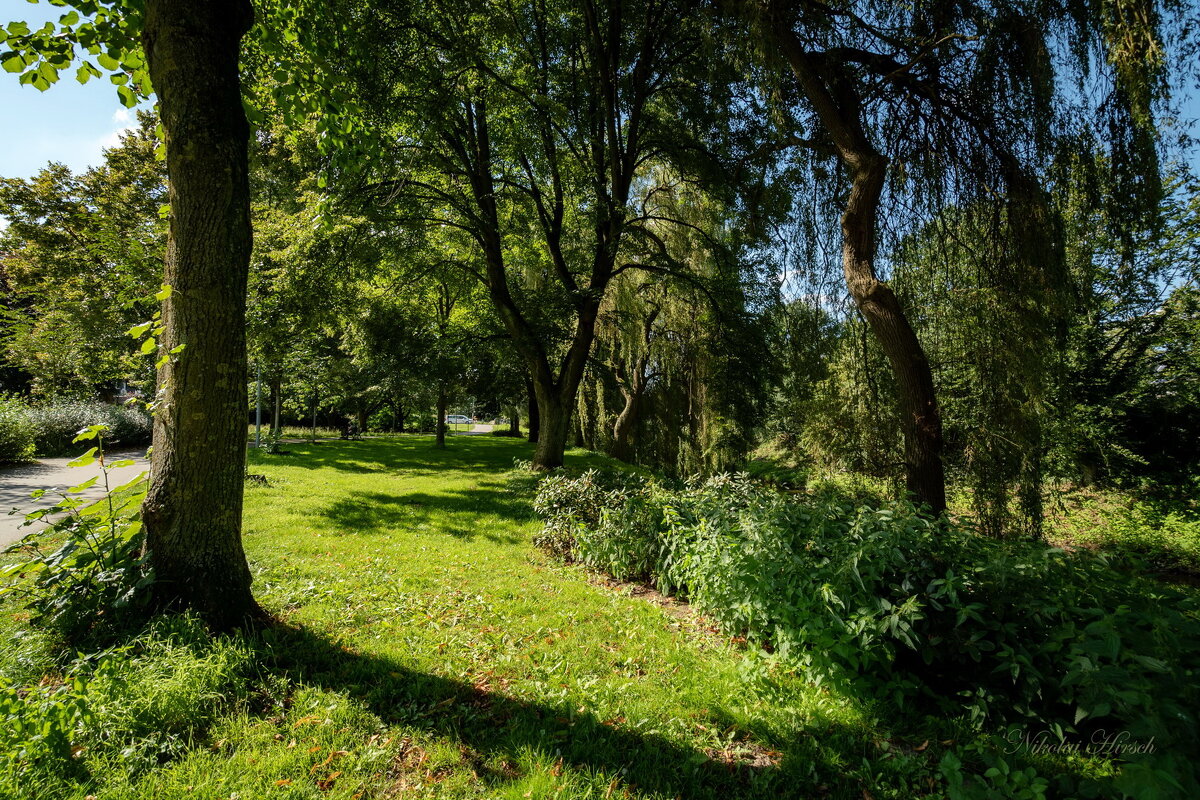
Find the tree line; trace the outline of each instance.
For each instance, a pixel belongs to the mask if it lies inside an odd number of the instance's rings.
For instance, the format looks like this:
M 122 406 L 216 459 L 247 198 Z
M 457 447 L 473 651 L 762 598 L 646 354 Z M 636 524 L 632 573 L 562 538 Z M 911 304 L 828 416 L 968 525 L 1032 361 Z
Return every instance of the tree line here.
M 1197 367 L 1197 188 L 1177 159 L 1187 137 L 1168 138 L 1180 84 L 1196 78 L 1186 10 L 1172 3 L 720 2 L 637 0 L 538 2 L 312 2 L 72 2 L 58 24 L 6 27 L 0 63 L 20 81 L 45 90 L 69 67 L 80 81 L 108 74 L 129 106 L 154 93 L 157 114 L 83 177 L 53 166 L 28 181 L 5 180 L 0 198 L 10 384 L 49 394 L 140 374 L 157 408 L 146 535 L 165 605 L 193 607 L 224 628 L 258 615 L 239 539 L 250 357 L 275 400 L 314 410 L 331 396 L 358 415 L 389 406 L 394 420 L 434 405 L 439 433 L 452 393 L 468 387 L 536 430 L 535 470 L 559 467 L 571 442 L 680 474 L 728 469 L 767 438 L 801 460 L 900 478 L 905 493 L 935 517 L 947 508 L 947 483 L 969 487 L 984 530 L 1038 535 L 1046 476 L 1178 484 L 1195 470 Z M 147 296 L 166 284 L 155 374 L 121 348 L 120 329 L 148 316 Z M 50 349 L 64 330 L 84 345 Z

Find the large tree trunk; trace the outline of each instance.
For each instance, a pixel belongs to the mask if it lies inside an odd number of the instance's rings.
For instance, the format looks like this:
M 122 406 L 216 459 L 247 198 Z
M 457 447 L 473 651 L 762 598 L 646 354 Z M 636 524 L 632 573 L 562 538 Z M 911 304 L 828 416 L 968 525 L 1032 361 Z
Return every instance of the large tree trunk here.
M 540 418 L 539 407 L 537 397 L 534 391 L 532 381 L 526 379 L 527 397 L 528 441 L 531 443 L 538 443 L 540 431 Z
M 842 217 L 844 275 L 851 294 L 889 360 L 899 388 L 899 405 L 905 443 L 906 486 L 913 499 L 937 515 L 945 510 L 945 480 L 942 459 L 942 424 L 928 360 L 892 289 L 876 275 L 875 263 L 878 211 L 888 160 L 877 150 L 866 131 L 862 115 L 862 98 L 857 95 L 846 66 L 821 62 L 808 53 L 790 26 L 783 1 L 765 3 L 766 16 L 756 20 L 762 34 L 778 47 L 816 113 L 853 184 Z
M 868 159 L 857 169 L 842 220 L 843 238 L 843 268 L 850 292 L 889 360 L 897 382 L 903 432 L 907 490 L 916 502 L 927 505 L 934 514 L 940 514 L 946 507 L 944 469 L 942 459 L 942 425 L 930 367 L 923 349 L 892 288 L 877 278 L 874 263 L 877 213 L 887 164 L 881 155 Z
M 532 462 L 533 468 L 539 470 L 549 470 L 562 466 L 571 422 L 571 406 L 564 404 L 558 392 L 551 387 L 548 392 L 539 384 L 535 384 L 538 414 L 538 433 L 537 444 Z
M 447 397 L 446 389 L 444 384 L 439 384 L 437 400 L 437 408 L 435 445 L 439 448 L 445 448 Z
M 160 369 L 158 384 L 163 392 L 155 415 L 150 487 L 143 508 L 147 550 L 156 575 L 156 601 L 166 608 L 193 609 L 215 627 L 229 630 L 263 615 L 251 593 L 251 577 L 241 540 L 248 398 L 244 325 L 247 276 L 252 241 L 248 178 L 248 130 L 239 87 L 238 63 L 240 40 L 254 19 L 249 0 L 147 0 L 143 42 L 165 137 L 171 213 L 164 280 L 173 290 L 164 304 L 161 352 L 175 352 Z

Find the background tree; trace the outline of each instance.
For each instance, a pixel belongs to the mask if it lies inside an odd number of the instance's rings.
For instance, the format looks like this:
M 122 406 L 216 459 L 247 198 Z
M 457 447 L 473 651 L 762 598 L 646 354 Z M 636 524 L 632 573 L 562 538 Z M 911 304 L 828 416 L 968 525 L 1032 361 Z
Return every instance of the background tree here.
M 104 151 L 104 163 L 77 176 L 60 164 L 50 164 L 31 179 L 0 179 L 0 212 L 10 223 L 0 234 L 0 267 L 6 287 L 7 308 L 1 321 L 5 360 L 31 377 L 30 391 L 43 399 L 66 395 L 80 397 L 112 394 L 121 381 L 137 381 L 148 395 L 153 395 L 153 377 L 126 330 L 150 316 L 154 294 L 159 290 L 167 222 L 158 212 L 167 199 L 163 163 L 155 158 L 155 117 L 142 113 L 137 129 L 124 135 L 119 145 Z
M 1037 175 L 1047 167 L 1055 137 L 1085 118 L 1088 125 L 1102 113 L 1108 124 L 1104 142 L 1116 153 L 1130 189 L 1131 211 L 1149 212 L 1156 202 L 1157 159 L 1152 118 L 1167 94 L 1160 19 L 1155 5 L 1127 15 L 1114 6 L 943 4 L 862 3 L 852 9 L 818 3 L 765 2 L 745 7 L 761 48 L 782 142 L 801 146 L 816 168 L 831 176 L 834 195 L 847 190 L 841 209 L 842 268 L 850 294 L 886 354 L 894 376 L 905 443 L 905 472 L 909 493 L 936 514 L 945 507 L 942 420 L 929 360 L 910 318 L 879 267 L 880 209 L 886 209 L 891 229 L 904 230 L 952 205 L 999 204 L 994 237 L 1006 247 L 1014 269 L 1039 270 L 1055 262 L 1056 237 Z M 1095 107 L 1090 95 L 1065 82 L 1065 76 L 1088 76 L 1097 65 L 1107 65 L 1113 83 Z M 777 79 L 785 69 L 791 80 Z

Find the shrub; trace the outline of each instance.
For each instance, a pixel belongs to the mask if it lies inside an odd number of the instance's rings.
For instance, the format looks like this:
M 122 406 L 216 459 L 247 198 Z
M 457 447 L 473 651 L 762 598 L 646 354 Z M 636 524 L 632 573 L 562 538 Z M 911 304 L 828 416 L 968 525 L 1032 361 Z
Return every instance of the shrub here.
M 570 529 L 575 557 L 618 574 L 650 573 L 663 590 L 684 595 L 725 630 L 771 648 L 769 658 L 803 670 L 815 680 L 842 683 L 856 692 L 908 705 L 918 702 L 954 715 L 966 710 L 977 724 L 1040 724 L 1061 735 L 1120 730 L 1141 741 L 1155 740 L 1158 753 L 1146 755 L 1145 768 L 1171 773 L 1200 790 L 1187 764 L 1168 764 L 1170 746 L 1190 747 L 1200 734 L 1193 711 L 1200 703 L 1194 671 L 1200 660 L 1200 609 L 1192 598 L 1121 573 L 1093 553 L 1070 553 L 1033 542 L 999 541 L 922 517 L 908 504 L 856 508 L 826 495 L 784 496 L 741 477 L 723 476 L 673 492 L 647 483 L 624 494 L 601 490 L 586 482 L 562 481 L 551 489 L 553 518 Z
M 545 520 L 542 531 L 534 537 L 534 544 L 556 556 L 569 560 L 575 558 L 575 530 L 582 525 L 594 525 L 599 522 L 601 511 L 615 500 L 610 497 L 607 482 L 597 470 L 589 470 L 580 477 L 572 477 L 564 473 L 551 474 L 539 483 L 533 509 Z
M 106 425 L 108 443 L 111 448 L 144 446 L 150 444 L 152 429 L 152 418 L 145 411 L 135 407 L 114 405 L 91 401 L 70 401 L 28 408 L 26 415 L 33 428 L 37 454 L 43 456 L 75 455 L 78 449 L 72 445 L 78 431 L 94 425 Z
M 25 406 L 17 399 L 0 395 L 0 464 L 26 461 L 34 456 L 34 429 L 27 415 Z

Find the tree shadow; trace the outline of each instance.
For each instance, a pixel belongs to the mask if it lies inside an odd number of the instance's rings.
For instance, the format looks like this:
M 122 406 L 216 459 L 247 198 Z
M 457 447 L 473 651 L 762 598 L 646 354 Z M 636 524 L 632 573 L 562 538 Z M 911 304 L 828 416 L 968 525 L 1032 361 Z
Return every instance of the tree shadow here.
M 386 724 L 411 726 L 454 741 L 480 756 L 475 767 L 480 779 L 494 788 L 520 777 L 511 773 L 478 769 L 484 759 L 499 758 L 516 763 L 523 753 L 540 751 L 576 769 L 616 777 L 636 795 L 655 793 L 671 797 L 703 798 L 798 797 L 796 782 L 800 775 L 793 765 L 770 762 L 726 763 L 658 735 L 621 729 L 621 720 L 603 720 L 566 702 L 558 706 L 510 697 L 492 686 L 488 678 L 472 683 L 416 672 L 386 657 L 353 652 L 307 629 L 281 625 L 261 632 L 259 641 L 265 663 L 294 682 L 342 693 L 363 704 Z
M 254 463 L 274 463 L 310 469 L 326 468 L 355 473 L 390 472 L 394 471 L 439 473 L 449 469 L 488 471 L 505 471 L 511 468 L 514 458 L 529 457 L 533 446 L 521 440 L 503 437 L 465 436 L 450 440 L 445 450 L 434 446 L 433 436 L 405 435 L 384 439 L 319 441 L 316 445 L 305 443 L 289 443 L 287 455 L 257 454 L 253 456 Z
M 528 502 L 516 496 L 507 497 L 498 490 L 461 489 L 437 495 L 425 493 L 388 494 L 380 492 L 354 491 L 330 504 L 319 513 L 343 531 L 367 534 L 410 532 L 416 528 L 431 529 L 467 541 L 480 537 L 496 543 L 515 544 L 522 540 L 520 536 L 499 534 L 488 529 L 484 516 L 489 515 L 508 520 L 522 522 L 531 518 L 532 513 Z

